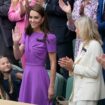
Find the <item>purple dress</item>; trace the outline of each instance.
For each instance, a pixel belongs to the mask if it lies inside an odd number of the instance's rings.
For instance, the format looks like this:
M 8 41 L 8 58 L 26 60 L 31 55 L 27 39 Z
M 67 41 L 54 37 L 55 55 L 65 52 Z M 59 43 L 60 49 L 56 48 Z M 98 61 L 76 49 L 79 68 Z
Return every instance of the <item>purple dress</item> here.
M 22 43 L 25 44 L 25 52 L 26 60 L 26 64 L 22 80 L 22 82 L 19 95 L 19 101 L 22 102 L 30 103 L 40 105 L 52 105 L 52 104 L 48 99 L 48 89 L 50 81 L 47 70 L 45 69 L 45 65 L 48 53 L 49 52 L 56 52 L 56 39 L 55 35 L 49 33 L 45 42 L 38 41 L 41 39 L 43 39 L 44 35 L 43 33 L 34 33 L 30 36 L 24 35 L 22 39 Z

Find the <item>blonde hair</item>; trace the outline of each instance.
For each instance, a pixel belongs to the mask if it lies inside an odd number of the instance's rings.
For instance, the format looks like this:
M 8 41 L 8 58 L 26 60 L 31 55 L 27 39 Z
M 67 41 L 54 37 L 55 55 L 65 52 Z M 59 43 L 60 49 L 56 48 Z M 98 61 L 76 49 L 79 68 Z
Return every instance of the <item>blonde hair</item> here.
M 81 16 L 78 20 L 75 21 L 75 25 L 79 30 L 79 34 L 81 35 L 79 35 L 81 39 L 87 43 L 89 43 L 90 40 L 97 40 L 101 45 L 102 43 L 102 41 L 100 35 L 98 31 L 98 28 L 95 22 L 92 21 L 89 17 L 85 16 Z

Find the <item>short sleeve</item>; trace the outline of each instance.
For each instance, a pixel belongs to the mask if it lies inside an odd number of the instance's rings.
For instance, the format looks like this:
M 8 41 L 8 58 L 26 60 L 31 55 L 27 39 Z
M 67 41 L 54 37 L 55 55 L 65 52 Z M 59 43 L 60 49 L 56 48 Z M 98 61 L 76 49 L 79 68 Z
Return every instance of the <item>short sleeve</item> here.
M 48 52 L 56 52 L 56 36 L 53 34 L 48 34 L 47 43 L 47 48 Z
M 23 33 L 20 41 L 21 44 L 25 44 L 26 36 L 25 32 L 24 35 Z

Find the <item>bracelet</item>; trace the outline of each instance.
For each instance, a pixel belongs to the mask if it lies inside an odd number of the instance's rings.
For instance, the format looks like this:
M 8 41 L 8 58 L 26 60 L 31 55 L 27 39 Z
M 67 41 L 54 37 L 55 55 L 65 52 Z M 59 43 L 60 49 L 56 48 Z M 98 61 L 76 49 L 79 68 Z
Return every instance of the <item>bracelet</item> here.
M 70 20 L 68 19 L 72 18 L 72 14 L 71 13 L 67 13 L 67 19 Z

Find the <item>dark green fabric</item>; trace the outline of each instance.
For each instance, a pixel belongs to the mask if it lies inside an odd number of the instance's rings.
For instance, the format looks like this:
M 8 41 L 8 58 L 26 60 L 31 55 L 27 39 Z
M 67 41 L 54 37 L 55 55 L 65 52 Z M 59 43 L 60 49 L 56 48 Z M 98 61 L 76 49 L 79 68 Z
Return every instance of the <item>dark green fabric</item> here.
M 73 77 L 72 76 L 67 79 L 66 89 L 66 93 L 65 98 L 68 100 L 72 92 L 73 84 Z

